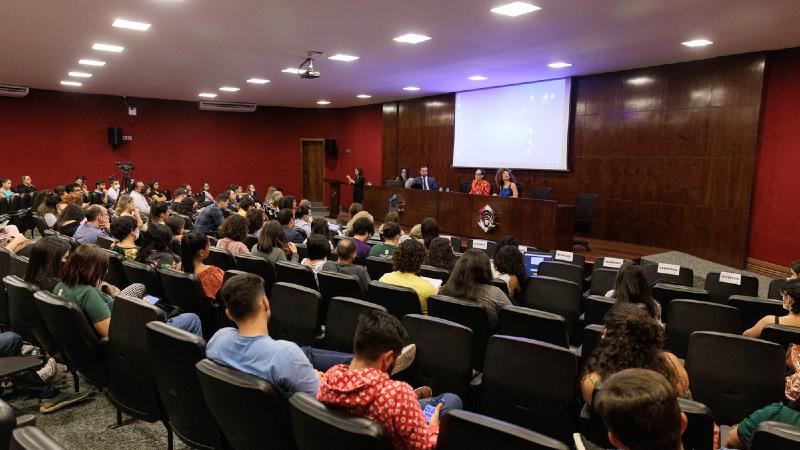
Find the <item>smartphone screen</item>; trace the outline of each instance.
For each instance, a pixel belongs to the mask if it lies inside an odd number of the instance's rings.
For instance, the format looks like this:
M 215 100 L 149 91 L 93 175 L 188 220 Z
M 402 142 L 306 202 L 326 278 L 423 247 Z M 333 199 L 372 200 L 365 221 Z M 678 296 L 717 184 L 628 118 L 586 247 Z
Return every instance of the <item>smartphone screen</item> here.
M 436 397 L 432 397 L 428 405 L 424 408 L 423 413 L 425 416 L 427 422 L 430 422 L 432 416 L 435 412 L 437 406 L 441 403 L 445 402 L 441 399 Z
M 148 295 L 147 294 L 145 298 L 151 305 L 155 305 L 160 299 L 160 298 L 154 296 Z

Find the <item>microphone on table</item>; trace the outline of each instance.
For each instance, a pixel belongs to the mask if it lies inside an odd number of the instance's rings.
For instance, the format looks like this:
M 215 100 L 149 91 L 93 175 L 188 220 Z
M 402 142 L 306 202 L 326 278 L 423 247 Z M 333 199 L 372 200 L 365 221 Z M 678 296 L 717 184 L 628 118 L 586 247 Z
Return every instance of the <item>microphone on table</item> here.
M 529 187 L 529 188 L 533 188 L 535 184 L 536 180 L 537 179 L 534 179 Z M 535 189 L 530 189 L 532 190 L 528 193 L 524 195 L 528 196 L 531 195 Z M 519 195 L 522 196 L 522 194 Z

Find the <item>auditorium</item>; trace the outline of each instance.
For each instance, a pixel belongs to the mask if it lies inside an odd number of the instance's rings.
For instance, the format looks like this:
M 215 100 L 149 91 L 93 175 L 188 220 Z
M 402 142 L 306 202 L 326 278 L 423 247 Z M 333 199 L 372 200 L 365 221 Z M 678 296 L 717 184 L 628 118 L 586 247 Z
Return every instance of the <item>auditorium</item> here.
M 800 158 L 800 5 L 794 0 L 556 2 L 552 0 L 486 0 L 301 2 L 180 0 L 32 2 L 10 0 L 0 19 L 0 450 L 11 449 L 485 449 L 800 449 L 800 240 L 790 237 L 800 211 L 793 202 Z

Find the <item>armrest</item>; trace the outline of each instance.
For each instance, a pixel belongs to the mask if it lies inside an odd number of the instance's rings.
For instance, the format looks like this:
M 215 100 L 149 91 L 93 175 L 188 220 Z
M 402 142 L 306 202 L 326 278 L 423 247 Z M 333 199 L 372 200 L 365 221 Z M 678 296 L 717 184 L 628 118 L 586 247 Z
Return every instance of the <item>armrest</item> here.
M 471 411 L 477 411 L 479 406 L 480 395 L 482 379 L 482 373 L 478 373 L 470 382 L 470 403 Z

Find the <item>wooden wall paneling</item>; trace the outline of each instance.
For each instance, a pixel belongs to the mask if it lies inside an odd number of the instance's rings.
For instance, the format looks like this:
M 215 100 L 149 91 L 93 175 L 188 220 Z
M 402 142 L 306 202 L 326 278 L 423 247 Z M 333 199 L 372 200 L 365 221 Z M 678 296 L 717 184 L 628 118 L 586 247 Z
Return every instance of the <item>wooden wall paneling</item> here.
M 397 128 L 397 151 L 398 157 L 415 157 L 424 153 L 423 128 L 420 127 Z M 406 165 L 402 160 L 398 160 L 398 162 L 401 166 Z
M 454 125 L 455 115 L 455 94 L 451 93 L 432 97 L 428 97 L 424 99 L 425 109 L 425 121 L 424 126 L 428 127 L 432 126 L 449 125 Z
M 701 229 L 701 244 L 694 254 L 702 258 L 711 260 L 726 265 L 739 268 L 744 267 L 746 255 L 746 246 L 749 217 L 749 211 L 718 208 L 704 208 Z
M 397 100 L 396 101 L 383 103 L 383 128 L 397 128 L 398 104 Z
M 585 103 L 584 115 L 593 115 L 619 111 L 622 109 L 622 86 L 623 78 L 617 73 L 606 73 L 592 76 L 583 77 L 579 77 L 578 82 L 578 101 Z
M 413 98 L 415 99 L 402 100 L 398 102 L 398 128 L 421 127 L 425 125 L 425 98 Z
M 463 197 L 470 194 L 454 194 L 452 195 L 442 195 L 439 199 L 440 210 L 448 212 L 445 214 L 440 214 L 437 220 L 442 234 L 450 234 L 460 236 L 467 235 L 465 231 L 471 228 L 470 222 L 477 222 L 478 215 L 476 211 L 472 211 L 471 208 L 457 207 L 457 204 L 464 201 Z
M 701 234 L 703 207 L 658 203 L 655 228 L 656 240 L 663 248 L 673 249 L 697 255 L 698 249 L 702 245 Z
M 665 101 L 666 80 L 664 67 L 649 67 L 647 68 L 639 69 L 622 72 L 622 104 L 623 110 L 627 112 L 634 111 L 662 111 Z
M 385 183 L 385 180 L 394 178 L 399 172 L 400 166 L 397 165 L 397 127 L 384 127 L 382 131 L 382 153 L 381 184 Z
M 643 111 L 641 112 L 627 112 L 622 115 L 622 127 L 619 151 L 615 156 L 626 156 L 630 157 L 643 156 L 656 156 L 659 152 L 660 138 L 662 118 L 663 113 L 660 111 Z
M 759 112 L 760 105 L 756 104 L 746 105 L 723 106 L 711 108 L 708 137 L 707 155 L 719 157 L 751 157 L 756 155 L 757 151 Z
M 707 167 L 712 161 L 708 158 L 660 158 L 660 180 L 657 186 L 657 194 L 656 201 L 662 204 L 685 205 L 698 205 L 703 204 L 705 192 L 704 181 L 708 174 Z
M 715 59 L 714 76 L 712 96 L 712 106 L 721 106 L 751 104 L 760 104 L 762 95 L 762 89 L 766 52 L 751 53 L 727 56 Z
M 583 147 L 584 141 L 584 130 L 585 116 L 581 115 L 582 116 L 575 116 L 572 125 L 571 131 L 570 129 L 568 155 L 568 167 L 571 162 L 571 159 L 575 157 L 585 156 L 585 152 Z
M 652 202 L 624 201 L 618 200 L 613 203 L 614 223 L 614 227 L 611 231 L 612 235 L 612 240 L 626 242 L 634 242 L 642 245 L 655 246 L 656 241 L 655 234 L 655 219 L 657 211 L 657 204 Z
M 659 155 L 667 157 L 696 157 L 706 154 L 707 143 L 711 112 L 712 108 L 699 107 L 695 108 L 668 110 L 664 111 L 660 129 L 660 142 Z
M 755 158 L 714 158 L 710 160 L 704 178 L 706 184 L 704 205 L 710 207 L 749 210 L 752 182 L 755 175 L 753 169 L 755 162 Z
M 667 78 L 664 104 L 666 109 L 689 109 L 710 107 L 714 75 L 714 59 L 703 60 L 674 64 L 663 67 Z
M 619 112 L 614 113 L 591 115 L 585 116 L 584 123 L 584 131 L 583 154 L 586 156 L 611 156 L 618 155 L 621 150 L 621 137 L 623 126 L 623 113 Z

